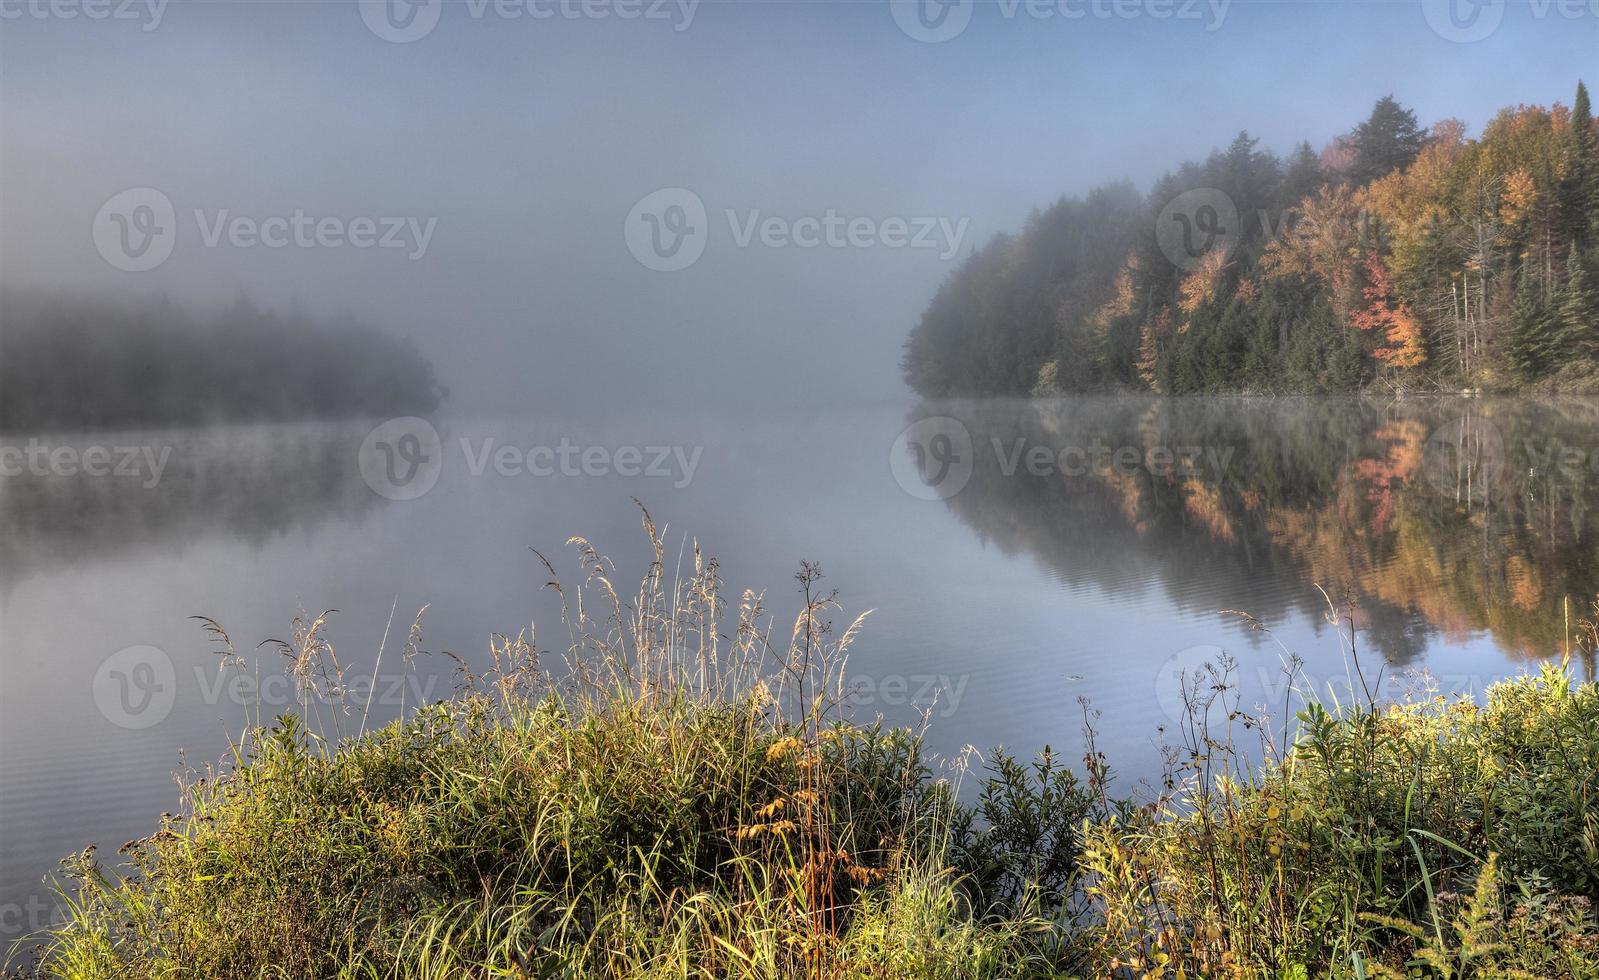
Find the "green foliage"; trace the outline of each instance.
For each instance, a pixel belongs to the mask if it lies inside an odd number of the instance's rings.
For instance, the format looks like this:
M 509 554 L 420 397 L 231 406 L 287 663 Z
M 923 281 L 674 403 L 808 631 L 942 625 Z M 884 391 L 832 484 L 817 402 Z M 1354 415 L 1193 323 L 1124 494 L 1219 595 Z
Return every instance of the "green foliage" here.
M 1555 666 L 1490 687 L 1483 703 L 1427 696 L 1392 705 L 1308 703 L 1292 741 L 1276 743 L 1265 720 L 1243 710 L 1225 664 L 1195 693 L 1159 797 L 1136 805 L 1107 796 L 1108 770 L 1089 739 L 1084 782 L 1047 749 L 1030 765 L 997 751 L 970 810 L 952 782 L 931 778 L 914 733 L 857 726 L 837 714 L 838 669 L 860 622 L 834 638 L 812 565 L 800 574 L 806 598 L 788 650 L 768 659 L 758 604 L 747 597 L 730 629 L 720 629 L 715 562 L 701 562 L 670 603 L 654 564 L 635 604 L 623 605 L 605 576 L 611 567 L 578 538 L 587 579 L 573 620 L 577 635 L 567 680 L 556 683 L 517 640 L 496 646 L 495 667 L 460 694 L 376 731 L 329 743 L 289 715 L 251 734 L 227 771 L 187 781 L 184 807 L 110 869 L 88 851 L 68 861 L 70 920 L 44 937 L 42 976 L 66 978 L 175 977 L 826 977 L 904 980 L 1071 977 L 1599 977 L 1599 807 L 1591 784 L 1599 766 L 1599 687 Z M 1363 677 L 1350 616 L 1338 619 L 1354 676 Z
M 1031 765 L 1024 766 L 1002 750 L 996 750 L 988 764 L 989 774 L 980 791 L 974 815 L 982 821 L 979 829 L 968 819 L 955 835 L 955 848 L 979 908 L 991 913 L 1012 915 L 1030 909 L 1056 911 L 1065 903 L 1078 870 L 1083 822 L 1101 811 L 1089 789 L 1047 747 Z
M 1541 283 L 1533 269 L 1524 267 L 1518 283 L 1512 318 L 1512 327 L 1507 355 L 1511 366 L 1526 379 L 1535 379 L 1552 366 L 1559 352 L 1559 323 L 1556 310 L 1544 297 Z
M 1589 977 L 1599 975 L 1599 926 L 1591 916 L 1596 887 L 1592 825 L 1599 815 L 1588 790 L 1599 727 L 1599 686 L 1580 684 L 1558 667 L 1490 687 L 1485 705 L 1431 697 L 1386 707 L 1368 703 L 1336 709 L 1312 702 L 1301 716 L 1300 736 L 1286 755 L 1241 779 L 1226 774 L 1207 784 L 1201 776 L 1217 771 L 1214 757 L 1190 765 L 1186 787 L 1156 815 L 1090 828 L 1084 861 L 1102 881 L 1092 889 L 1105 906 L 1109 927 L 1094 955 L 1104 964 L 1159 952 L 1167 966 L 1197 975 L 1266 976 L 1282 964 L 1300 964 L 1314 976 Z M 1231 753 L 1229 737 L 1200 720 L 1192 744 Z M 1151 933 L 1133 926 L 1157 908 L 1171 927 Z
M 1574 243 L 1571 248 L 1566 266 L 1566 281 L 1561 292 L 1558 312 L 1559 326 L 1559 339 L 1564 350 L 1588 353 L 1599 351 L 1599 273 L 1585 260 L 1579 247 Z
M 1402 107 L 1390 94 L 1378 100 L 1367 120 L 1358 125 L 1349 138 L 1355 154 L 1347 175 L 1355 185 L 1363 185 L 1409 166 L 1420 152 L 1427 138 L 1427 131 L 1418 125 L 1413 112 Z

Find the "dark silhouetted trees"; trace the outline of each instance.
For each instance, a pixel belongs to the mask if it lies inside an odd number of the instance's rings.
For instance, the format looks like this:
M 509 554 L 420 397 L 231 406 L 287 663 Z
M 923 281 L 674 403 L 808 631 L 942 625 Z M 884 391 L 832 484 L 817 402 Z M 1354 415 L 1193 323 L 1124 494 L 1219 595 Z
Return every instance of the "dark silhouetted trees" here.
M 11 292 L 0 298 L 0 430 L 13 433 L 98 428 L 187 426 L 214 423 L 418 414 L 435 410 L 445 392 L 436 382 L 431 365 L 410 341 L 396 339 L 354 319 L 325 320 L 261 310 L 242 300 L 217 315 L 194 316 L 166 303 L 115 303 Z

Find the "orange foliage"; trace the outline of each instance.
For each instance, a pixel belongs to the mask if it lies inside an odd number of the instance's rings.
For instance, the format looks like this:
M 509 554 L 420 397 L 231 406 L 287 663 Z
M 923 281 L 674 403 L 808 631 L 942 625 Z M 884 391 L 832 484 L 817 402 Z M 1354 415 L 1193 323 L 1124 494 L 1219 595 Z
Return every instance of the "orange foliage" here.
M 1311 282 L 1319 281 L 1328 287 L 1335 307 L 1340 313 L 1347 308 L 1345 293 L 1354 271 L 1358 242 L 1358 211 L 1348 187 L 1328 185 L 1322 188 L 1314 198 L 1306 198 L 1297 208 L 1297 217 L 1291 228 L 1268 245 L 1260 261 L 1261 270 L 1270 280 L 1290 275 Z
M 1192 316 L 1200 307 L 1214 299 L 1220 287 L 1222 274 L 1230 264 L 1226 260 L 1226 250 L 1217 248 L 1205 254 L 1194 269 L 1179 284 L 1179 306 L 1183 313 Z M 1178 332 L 1186 333 L 1189 325 L 1186 321 Z
M 1402 304 L 1394 302 L 1390 297 L 1391 282 L 1388 271 L 1375 250 L 1367 253 L 1365 264 L 1369 281 L 1362 291 L 1368 306 L 1353 313 L 1350 321 L 1352 326 L 1363 331 L 1381 330 L 1392 346 L 1377 349 L 1374 354 L 1378 359 L 1397 368 L 1416 368 L 1427 362 L 1423 333 L 1419 320 Z
M 1214 538 L 1231 543 L 1236 540 L 1236 535 L 1218 489 L 1193 478 L 1183 482 L 1185 506 L 1188 515 L 1201 523 Z

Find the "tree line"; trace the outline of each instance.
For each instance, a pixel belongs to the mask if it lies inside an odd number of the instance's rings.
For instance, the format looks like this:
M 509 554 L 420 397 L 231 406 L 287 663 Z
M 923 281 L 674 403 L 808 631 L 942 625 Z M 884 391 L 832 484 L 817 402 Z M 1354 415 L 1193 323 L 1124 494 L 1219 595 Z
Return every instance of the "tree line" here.
M 1575 389 L 1599 385 L 1599 138 L 1586 87 L 1579 81 L 1572 105 L 1506 107 L 1473 139 L 1458 119 L 1425 127 L 1390 95 L 1378 101 L 1365 121 L 1318 152 L 1305 141 L 1284 159 L 1263 149 L 1246 131 L 1201 162 L 1186 162 L 1142 195 L 1122 181 L 1034 212 L 1020 233 L 998 236 L 971 254 L 947 277 L 907 340 L 902 367 L 909 386 L 926 397 L 1119 390 L 1165 393 L 1349 391 L 1376 384 L 1409 389 L 1477 387 L 1504 391 L 1537 384 Z
M 195 315 L 166 302 L 107 302 L 57 295 L 9 292 L 0 297 L 0 431 L 15 433 L 106 428 L 153 427 L 418 414 L 434 411 L 448 392 L 437 383 L 430 363 L 409 339 L 397 339 L 355 318 L 321 319 L 297 312 L 285 314 L 258 308 L 245 299 L 213 314 Z

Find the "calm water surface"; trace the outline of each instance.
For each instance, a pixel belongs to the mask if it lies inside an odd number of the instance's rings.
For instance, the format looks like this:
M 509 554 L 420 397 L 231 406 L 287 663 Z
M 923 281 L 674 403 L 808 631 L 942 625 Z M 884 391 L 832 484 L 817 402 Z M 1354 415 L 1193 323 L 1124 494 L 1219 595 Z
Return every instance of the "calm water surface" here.
M 1083 697 L 1099 712 L 1100 741 L 1129 785 L 1159 772 L 1159 727 L 1179 702 L 1182 671 L 1228 654 L 1248 700 L 1283 703 L 1282 646 L 1305 659 L 1300 686 L 1345 685 L 1346 659 L 1326 619 L 1327 594 L 1354 600 L 1366 665 L 1384 665 L 1385 693 L 1426 682 L 1465 693 L 1563 649 L 1565 610 L 1580 621 L 1599 582 L 1599 402 L 1090 400 L 861 406 L 782 414 L 666 415 L 652 420 L 435 418 L 438 447 L 362 423 L 38 437 L 47 448 L 92 446 L 149 448 L 119 476 L 28 472 L 0 478 L 0 923 L 6 939 L 49 922 L 47 878 L 60 857 L 94 841 L 107 856 L 178 804 L 173 772 L 218 759 L 259 701 L 271 712 L 294 707 L 276 653 L 255 643 L 286 635 L 296 614 L 334 609 L 329 635 L 352 677 L 370 675 L 386 628 L 391 630 L 371 713 L 375 720 L 453 689 L 452 651 L 475 665 L 487 660 L 487 636 L 540 625 L 540 647 L 558 650 L 563 631 L 534 546 L 574 580 L 580 576 L 566 537 L 583 533 L 635 580 L 647 556 L 634 496 L 667 525 L 674 556 L 687 535 L 720 561 L 729 590 L 760 587 L 783 627 L 795 611 L 793 574 L 801 558 L 819 561 L 849 614 L 875 608 L 850 663 L 860 710 L 908 722 L 930 707 L 932 747 L 949 756 L 966 744 L 1080 751 Z M 262 673 L 256 689 L 219 686 L 215 646 L 189 616 L 214 616 Z M 415 674 L 399 675 L 395 656 L 413 615 L 429 603 Z M 1267 635 L 1226 610 L 1245 610 L 1268 625 Z

